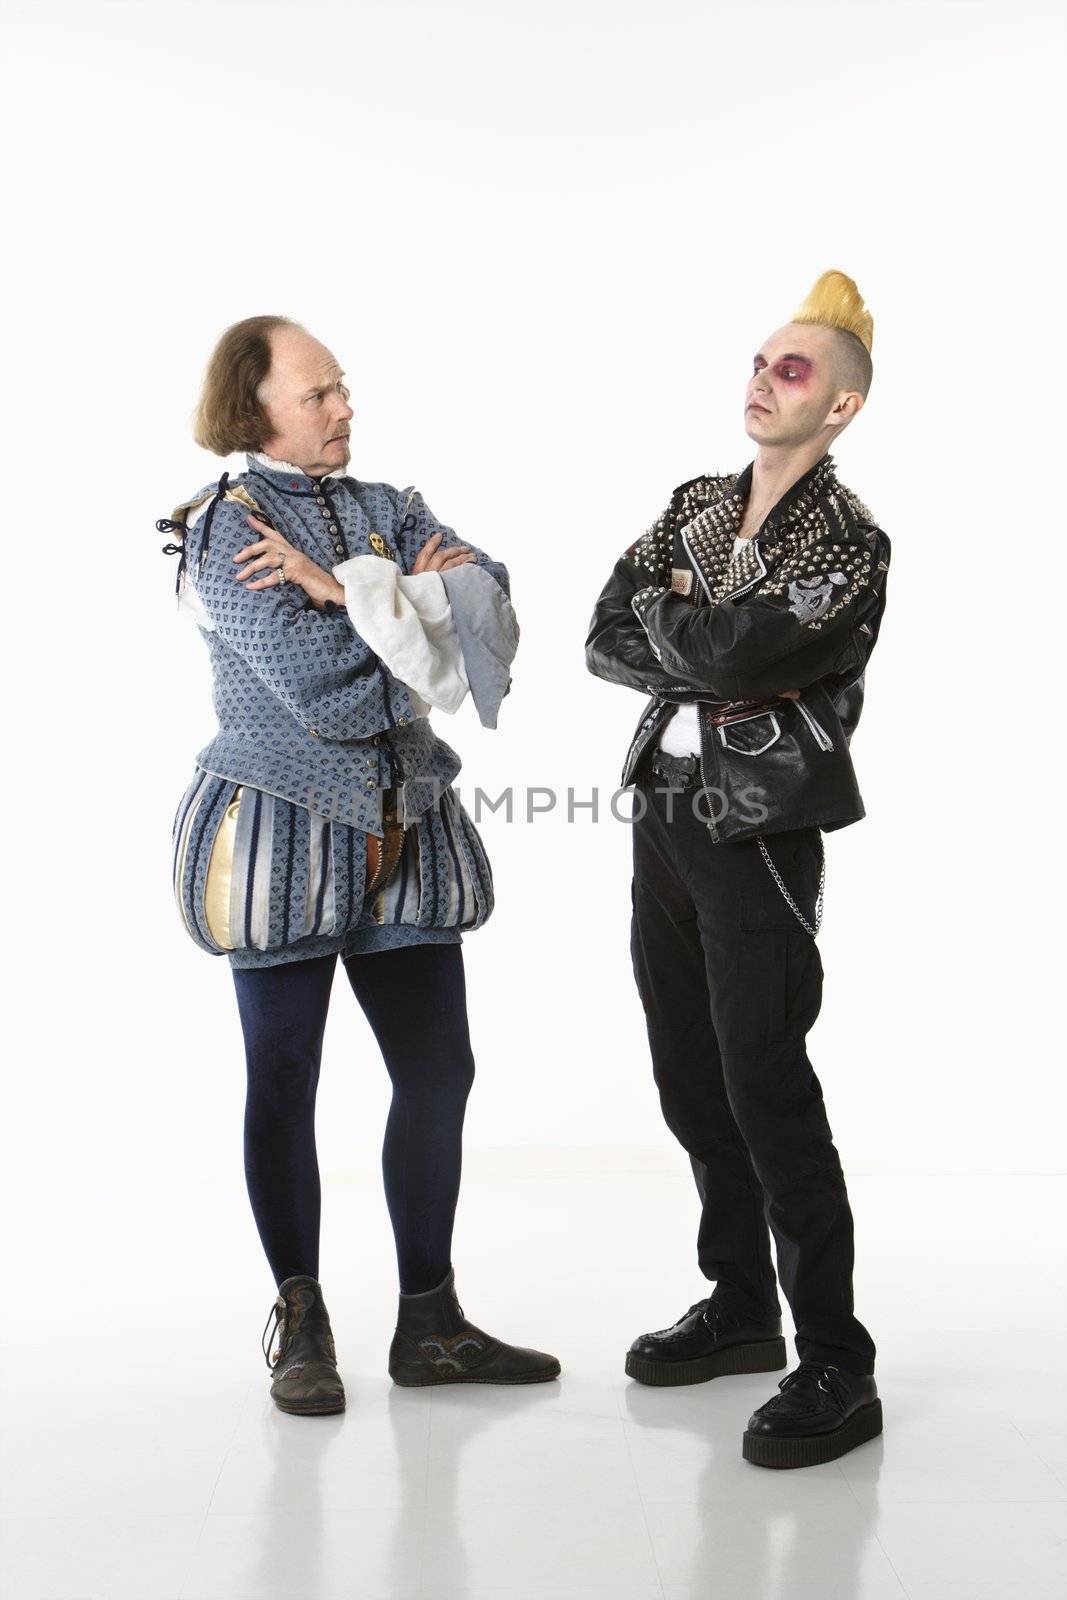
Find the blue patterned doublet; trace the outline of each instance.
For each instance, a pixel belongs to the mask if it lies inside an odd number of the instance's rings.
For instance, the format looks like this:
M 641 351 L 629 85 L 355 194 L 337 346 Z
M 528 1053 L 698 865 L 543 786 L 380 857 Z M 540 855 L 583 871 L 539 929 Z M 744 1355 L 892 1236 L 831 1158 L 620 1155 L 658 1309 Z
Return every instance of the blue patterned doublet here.
M 417 712 L 410 693 L 360 639 L 343 607 L 320 610 L 293 584 L 254 591 L 235 581 L 234 553 L 261 537 L 245 520 L 256 512 L 326 570 L 353 556 L 375 553 L 408 573 L 430 534 L 442 532 L 441 548 L 463 543 L 509 595 L 508 570 L 436 520 L 418 491 L 336 475 L 313 479 L 299 472 L 269 470 L 249 454 L 247 472 L 208 485 L 161 524 L 183 533 L 178 582 L 194 590 L 200 631 L 210 653 L 218 731 L 196 756 L 194 773 L 177 807 L 172 828 L 172 883 L 184 927 L 199 948 L 242 966 L 268 965 L 328 953 L 357 954 L 414 942 L 458 942 L 463 930 L 479 928 L 493 908 L 492 874 L 481 839 L 451 785 L 461 760 Z M 365 906 L 366 832 L 383 835 L 382 794 L 395 793 L 398 818 L 406 827 L 400 866 Z

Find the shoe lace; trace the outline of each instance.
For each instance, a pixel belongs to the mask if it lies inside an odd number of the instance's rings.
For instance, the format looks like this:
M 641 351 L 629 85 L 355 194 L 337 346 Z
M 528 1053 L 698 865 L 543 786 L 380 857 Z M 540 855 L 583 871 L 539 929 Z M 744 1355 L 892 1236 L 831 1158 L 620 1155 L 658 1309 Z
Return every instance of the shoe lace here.
M 847 1403 L 848 1391 L 837 1365 L 806 1359 L 801 1361 L 797 1368 L 778 1383 L 779 1390 L 783 1392 L 800 1384 L 811 1386 L 830 1396 L 843 1411 Z
M 268 1370 L 273 1370 L 281 1356 L 284 1343 L 286 1302 L 279 1295 L 272 1305 L 261 1338 L 261 1347 Z M 279 1344 L 272 1361 L 270 1347 L 274 1339 L 275 1333 L 279 1333 Z M 274 1325 L 271 1329 L 271 1317 L 274 1317 Z

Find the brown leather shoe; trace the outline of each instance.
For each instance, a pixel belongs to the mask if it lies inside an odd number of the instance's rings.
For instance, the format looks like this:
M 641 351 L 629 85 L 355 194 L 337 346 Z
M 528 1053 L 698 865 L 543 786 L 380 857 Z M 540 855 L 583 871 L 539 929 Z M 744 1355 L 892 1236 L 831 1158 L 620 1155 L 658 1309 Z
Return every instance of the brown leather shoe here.
M 296 1275 L 283 1280 L 264 1329 L 262 1348 L 268 1368 L 273 1374 L 270 1393 L 276 1405 L 286 1413 L 306 1415 L 335 1413 L 345 1409 L 345 1391 L 337 1369 L 335 1345 L 319 1281 L 307 1275 Z M 272 1358 L 269 1347 L 276 1331 L 279 1337 L 279 1348 Z M 270 1314 L 276 1319 L 269 1338 Z
M 436 1289 L 420 1294 L 400 1294 L 397 1326 L 390 1349 L 389 1370 L 394 1382 L 404 1387 L 463 1382 L 470 1383 L 518 1384 L 548 1381 L 560 1376 L 560 1363 L 554 1356 L 532 1349 L 507 1344 L 467 1321 L 456 1297 L 453 1270 Z

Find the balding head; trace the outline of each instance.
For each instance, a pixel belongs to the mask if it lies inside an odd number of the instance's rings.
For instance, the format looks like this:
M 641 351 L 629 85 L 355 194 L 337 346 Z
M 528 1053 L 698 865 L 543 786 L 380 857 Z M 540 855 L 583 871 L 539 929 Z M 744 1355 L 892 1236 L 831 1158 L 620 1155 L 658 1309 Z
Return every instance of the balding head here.
M 201 446 L 220 455 L 261 451 L 316 475 L 347 466 L 351 452 L 348 441 L 351 411 L 341 369 L 331 352 L 298 323 L 286 317 L 264 315 L 245 319 L 224 331 L 210 357 L 194 426 L 194 437 Z
M 258 392 L 269 426 L 262 449 L 269 455 L 288 462 L 315 476 L 347 466 L 350 456 L 350 424 L 353 412 L 348 403 L 349 390 L 343 381 L 343 371 L 331 351 L 300 326 L 289 325 L 272 330 L 271 339 L 271 366 Z

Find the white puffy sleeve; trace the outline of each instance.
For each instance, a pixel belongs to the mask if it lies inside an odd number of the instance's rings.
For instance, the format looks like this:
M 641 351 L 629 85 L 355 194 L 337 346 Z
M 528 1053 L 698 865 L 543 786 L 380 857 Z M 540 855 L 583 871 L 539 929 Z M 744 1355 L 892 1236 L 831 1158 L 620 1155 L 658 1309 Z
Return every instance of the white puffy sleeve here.
M 417 714 L 424 715 L 432 706 L 454 714 L 468 693 L 469 684 L 446 590 L 439 571 L 403 575 L 394 561 L 364 553 L 333 566 L 333 575 L 345 590 L 345 606 L 354 629 L 394 677 L 411 689 Z

